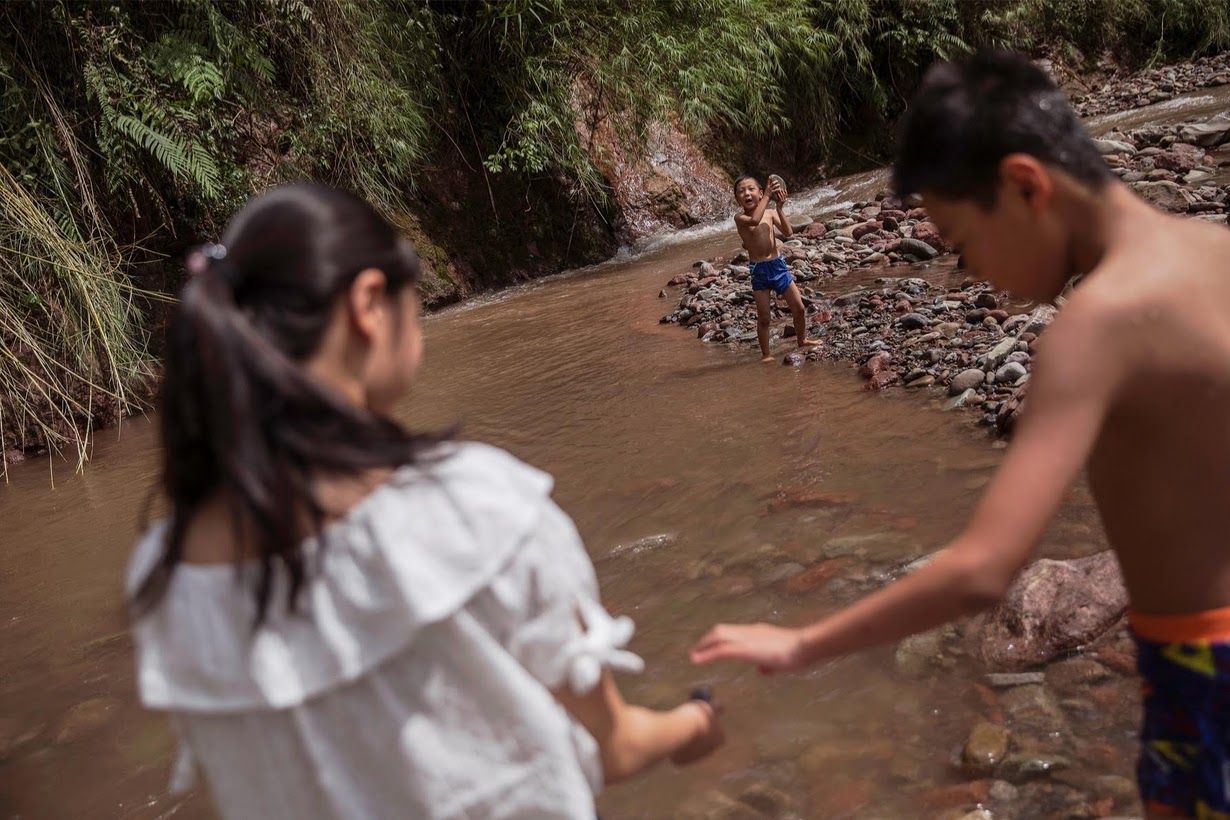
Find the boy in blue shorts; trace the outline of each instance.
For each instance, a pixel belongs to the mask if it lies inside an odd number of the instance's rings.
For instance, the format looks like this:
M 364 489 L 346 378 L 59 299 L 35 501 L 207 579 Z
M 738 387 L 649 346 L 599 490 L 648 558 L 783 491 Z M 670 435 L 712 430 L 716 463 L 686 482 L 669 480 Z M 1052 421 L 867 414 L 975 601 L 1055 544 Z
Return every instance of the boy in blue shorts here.
M 967 527 L 926 566 L 837 613 L 800 629 L 767 624 L 715 626 L 692 651 L 695 663 L 741 659 L 767 672 L 800 670 L 811 664 L 927 630 L 995 604 L 1027 562 L 1073 482 L 1085 471 L 1131 598 L 1130 622 L 1145 690 L 1138 783 L 1148 816 L 1230 820 L 1230 414 L 1230 233 L 1225 227 L 1168 215 L 1154 209 L 1113 176 L 1066 99 L 1042 70 L 1021 55 L 995 51 L 931 68 L 903 119 L 894 182 L 899 194 L 920 193 L 944 237 L 963 251 L 970 269 L 1020 297 L 1052 301 L 1074 275 L 1086 274 L 1047 331 L 1034 362 L 1027 404 L 1005 457 Z
M 769 345 L 769 330 L 771 323 L 771 292 L 784 297 L 792 315 L 798 347 L 818 346 L 820 342 L 807 339 L 807 318 L 801 295 L 786 264 L 777 249 L 774 228 L 778 229 L 785 238 L 794 233 L 784 209 L 786 191 L 777 179 L 772 179 L 766 192 L 752 175 L 742 175 L 734 182 L 735 200 L 745 211 L 735 216 L 737 229 L 749 256 L 753 290 L 757 311 L 757 333 L 763 362 L 773 361 Z M 771 198 L 777 202 L 776 211 L 767 208 Z

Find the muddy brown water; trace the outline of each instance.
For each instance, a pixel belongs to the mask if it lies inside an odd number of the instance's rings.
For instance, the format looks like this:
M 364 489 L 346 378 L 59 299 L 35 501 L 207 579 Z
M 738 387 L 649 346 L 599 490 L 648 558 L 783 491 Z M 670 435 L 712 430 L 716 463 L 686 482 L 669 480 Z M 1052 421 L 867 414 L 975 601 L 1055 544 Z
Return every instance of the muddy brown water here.
M 647 660 L 647 672 L 621 681 L 630 699 L 670 706 L 700 682 L 712 685 L 726 706 L 727 745 L 708 761 L 681 771 L 664 765 L 639 783 L 610 789 L 599 800 L 604 818 L 670 818 L 681 807 L 763 783 L 779 789 L 803 817 L 920 817 L 940 813 L 920 807 L 924 791 L 965 781 L 952 762 L 973 723 L 990 715 L 975 688 L 985 670 L 957 655 L 917 680 L 899 672 L 891 647 L 822 665 L 803 675 L 767 678 L 734 664 L 696 670 L 685 661 L 688 646 L 717 620 L 754 620 L 796 624 L 852 601 L 883 581 L 895 567 L 933 550 L 960 530 L 1002 453 L 966 414 L 939 412 L 940 393 L 867 394 L 850 365 L 820 364 L 797 369 L 758 363 L 756 353 L 697 343 L 689 332 L 657 324 L 669 302 L 655 297 L 662 283 L 696 259 L 732 252 L 735 242 L 724 232 L 709 232 L 625 261 L 519 288 L 429 317 L 425 369 L 401 415 L 410 425 L 431 426 L 460 420 L 466 436 L 495 443 L 555 475 L 559 502 L 574 516 L 591 552 L 609 608 L 632 616 L 639 625 L 633 648 Z M 91 463 L 82 475 L 63 463 L 35 460 L 10 469 L 9 486 L 0 487 L 0 816 L 30 818 L 213 817 L 206 796 L 172 799 L 164 795 L 172 749 L 164 719 L 137 706 L 121 601 L 122 570 L 156 472 L 158 445 L 151 420 L 137 419 L 97 436 Z M 1137 708 L 1132 680 L 1123 678 L 1093 701 L 1064 702 L 1068 729 L 1038 742 L 1073 759 L 1069 781 L 1084 785 L 1103 775 L 1131 776 Z M 1106 547 L 1087 490 L 1075 488 L 1043 542 L 1040 555 L 1071 557 Z M 793 595 L 775 576 L 788 561 L 806 565 L 836 554 L 850 558 L 828 585 Z M 831 509 L 768 509 L 781 487 L 845 494 L 850 502 Z M 867 194 L 883 183 L 881 174 L 866 174 L 814 195 L 813 210 Z M 833 294 L 857 282 L 820 284 Z

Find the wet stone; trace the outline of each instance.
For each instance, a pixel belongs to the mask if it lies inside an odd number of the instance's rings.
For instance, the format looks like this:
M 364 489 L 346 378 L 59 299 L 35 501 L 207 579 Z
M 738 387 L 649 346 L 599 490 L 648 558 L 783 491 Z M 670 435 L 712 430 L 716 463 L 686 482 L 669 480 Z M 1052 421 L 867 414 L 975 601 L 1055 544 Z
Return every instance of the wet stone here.
M 985 680 L 990 686 L 998 688 L 1008 688 L 1033 684 L 1043 684 L 1046 677 L 1043 672 L 1025 672 L 1023 673 L 990 673 L 985 676 Z
M 1001 704 L 1015 727 L 1034 730 L 1046 733 L 1062 731 L 1065 727 L 1065 719 L 1058 705 L 1048 691 L 1042 685 L 1024 685 L 1007 690 L 1001 697 Z
M 1051 755 L 1032 753 L 1016 753 L 1006 757 L 999 768 L 999 777 L 1014 784 L 1019 784 L 1035 778 L 1045 777 L 1054 772 L 1070 768 L 1070 761 L 1066 758 L 1056 755 Z
M 962 752 L 962 768 L 968 775 L 983 776 L 992 773 L 1006 755 L 1009 741 L 1009 732 L 1006 728 L 984 721 L 975 725 L 971 731 Z
M 57 729 L 56 736 L 56 743 L 71 743 L 103 727 L 113 719 L 119 707 L 119 702 L 112 698 L 103 697 L 86 700 L 73 706 L 62 719 Z
M 759 812 L 765 817 L 777 817 L 790 808 L 792 801 L 789 795 L 782 791 L 767 784 L 759 783 L 751 786 L 738 796 L 738 801 L 747 805 Z
M 1016 801 L 1019 796 L 1019 791 L 1015 785 L 1003 780 L 994 780 L 991 785 L 988 792 L 990 799 L 1000 803 L 1007 803 Z
M 759 586 L 770 586 L 793 578 L 804 572 L 806 568 L 800 564 L 791 562 L 772 567 L 762 572 L 756 579 Z

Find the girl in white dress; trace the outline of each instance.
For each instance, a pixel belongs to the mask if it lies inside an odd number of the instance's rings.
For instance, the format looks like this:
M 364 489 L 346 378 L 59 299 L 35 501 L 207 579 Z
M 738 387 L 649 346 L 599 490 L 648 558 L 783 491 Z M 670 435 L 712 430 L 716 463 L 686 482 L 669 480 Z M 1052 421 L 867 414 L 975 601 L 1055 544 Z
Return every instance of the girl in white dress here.
M 192 273 L 169 326 L 161 417 L 164 452 L 162 483 L 172 513 L 141 537 L 129 566 L 140 696 L 147 707 L 168 711 L 180 743 L 175 788 L 203 778 L 221 815 L 231 818 L 594 818 L 594 796 L 604 784 L 627 778 L 668 757 L 682 765 L 719 746 L 722 736 L 711 704 L 697 699 L 665 712 L 627 705 L 612 680 L 611 669 L 640 670 L 641 659 L 623 649 L 634 628 L 627 618 L 612 618 L 601 605 L 592 565 L 571 521 L 551 500 L 552 479 L 495 448 L 409 433 L 388 415 L 411 383 L 421 356 L 419 262 L 413 247 L 370 207 L 348 193 L 313 183 L 278 187 L 251 201 L 231 222 L 221 245 L 209 245 L 189 258 Z

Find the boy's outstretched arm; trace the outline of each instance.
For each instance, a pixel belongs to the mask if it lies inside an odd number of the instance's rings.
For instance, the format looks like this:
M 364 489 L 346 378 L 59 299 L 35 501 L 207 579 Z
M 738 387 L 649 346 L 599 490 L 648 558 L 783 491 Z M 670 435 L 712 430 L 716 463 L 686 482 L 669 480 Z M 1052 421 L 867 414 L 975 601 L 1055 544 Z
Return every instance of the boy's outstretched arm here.
M 1114 336 L 1095 301 L 1083 302 L 1077 295 L 1048 331 L 1031 380 L 1027 412 L 1023 416 L 1014 442 L 965 531 L 919 571 L 814 624 L 797 629 L 764 624 L 714 626 L 693 649 L 690 657 L 698 665 L 726 658 L 751 662 L 765 672 L 797 670 L 821 660 L 904 638 L 990 606 L 1000 598 L 1029 557 L 1092 448 L 1122 371 L 1122 362 L 1113 355 Z

